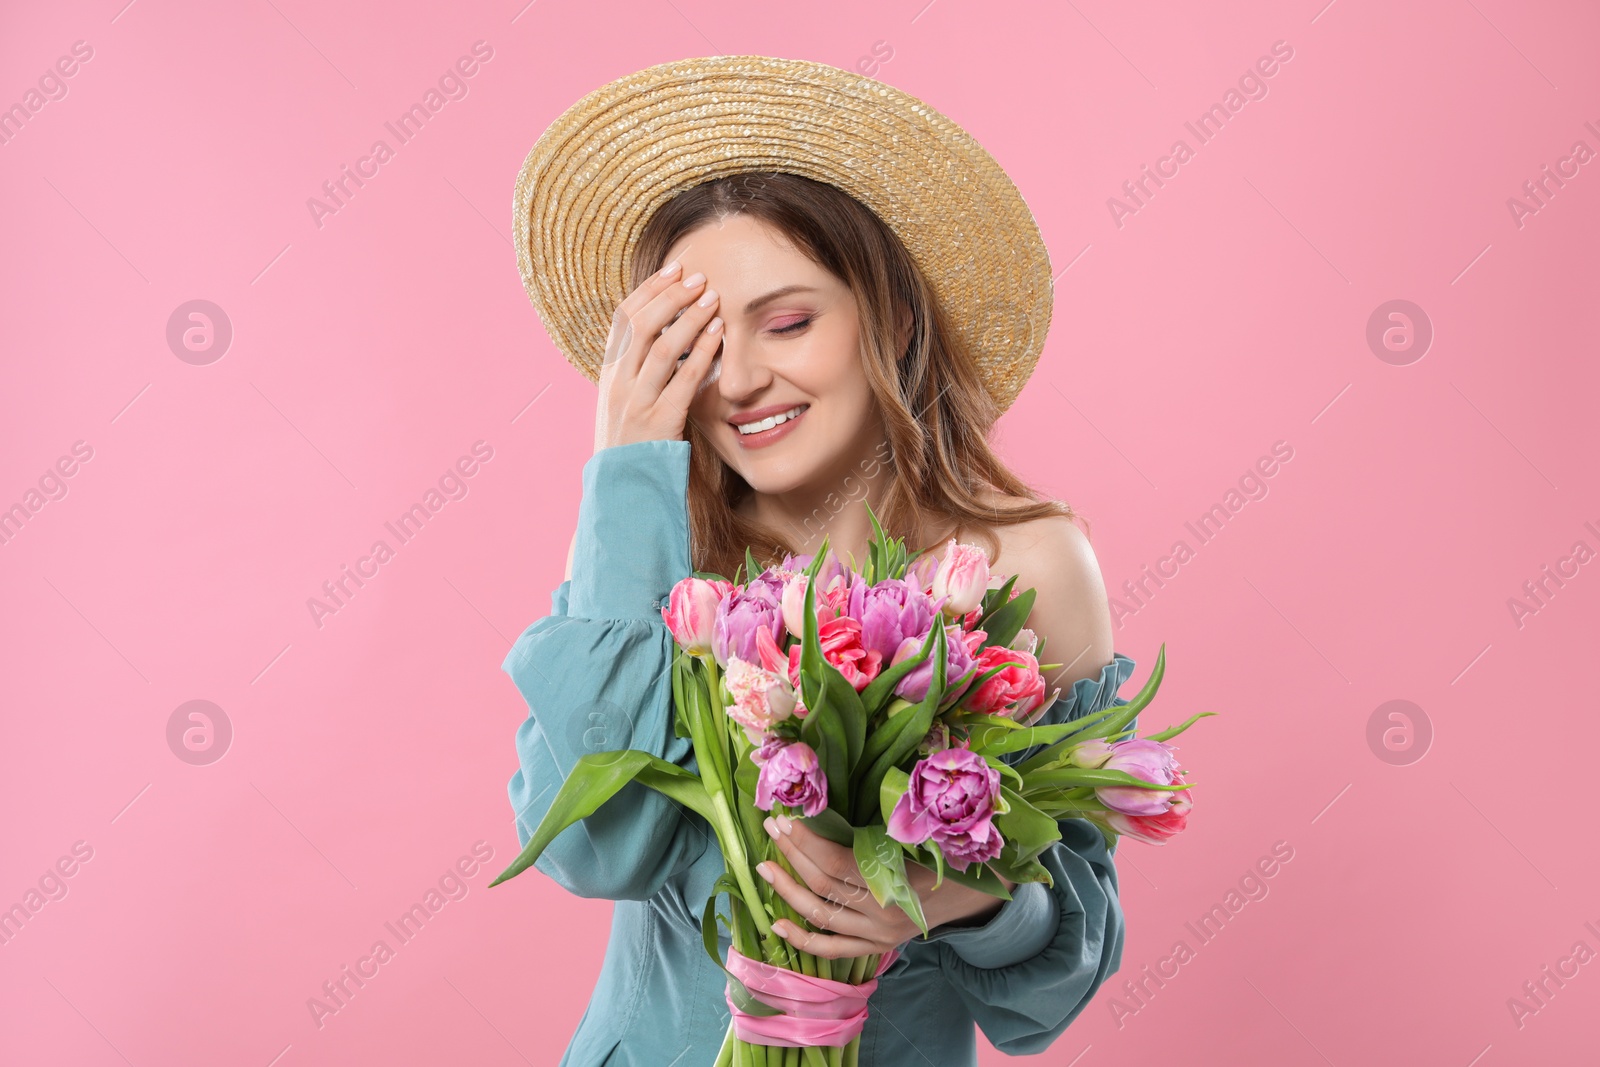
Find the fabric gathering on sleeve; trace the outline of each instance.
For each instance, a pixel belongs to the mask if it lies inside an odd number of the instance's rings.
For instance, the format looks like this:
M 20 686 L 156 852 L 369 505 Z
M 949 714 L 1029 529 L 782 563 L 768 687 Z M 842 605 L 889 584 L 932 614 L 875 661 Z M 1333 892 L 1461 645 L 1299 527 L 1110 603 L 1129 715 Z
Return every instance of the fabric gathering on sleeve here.
M 985 926 L 952 929 L 926 939 L 939 942 L 939 965 L 989 1042 L 1011 1056 L 1043 1052 L 1085 1008 L 1096 991 L 1120 966 L 1125 931 L 1112 848 L 1108 849 L 1099 830 L 1085 819 L 1058 820 L 1063 837 L 1040 853 L 1039 861 L 1050 872 L 1054 884 L 1024 883 L 1012 891 L 1012 896 Z M 1133 660 L 1118 652 L 1097 677 L 1081 679 L 1049 708 L 1040 725 L 1067 722 L 1128 700 L 1116 694 L 1136 666 Z M 1008 755 L 1014 763 L 1037 751 L 1037 747 Z
M 688 442 L 647 441 L 601 449 L 585 464 L 572 575 L 552 595 L 552 613 L 534 622 L 518 637 L 502 663 L 530 708 L 515 737 L 520 764 L 507 785 L 520 843 L 525 846 L 579 759 L 591 752 L 638 749 L 696 772 L 690 739 L 675 737 L 670 672 L 677 648 L 659 613 L 675 583 L 690 574 L 687 514 Z M 596 811 L 559 833 L 534 865 L 576 896 L 646 900 L 702 855 L 713 838 L 706 821 L 654 790 L 631 781 Z

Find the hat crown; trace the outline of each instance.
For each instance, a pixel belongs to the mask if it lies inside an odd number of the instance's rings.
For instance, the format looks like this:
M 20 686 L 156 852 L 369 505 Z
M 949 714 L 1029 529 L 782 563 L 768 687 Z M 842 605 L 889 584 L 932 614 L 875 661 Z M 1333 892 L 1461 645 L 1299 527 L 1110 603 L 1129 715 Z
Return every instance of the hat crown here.
M 998 163 L 963 129 L 926 103 L 886 83 L 829 65 L 756 54 L 678 59 L 627 75 L 587 93 L 553 121 L 530 150 L 515 182 L 513 225 L 519 272 L 528 295 L 556 346 L 590 381 L 597 381 L 611 317 L 628 292 L 633 251 L 644 226 L 660 206 L 681 190 L 716 178 L 755 172 L 793 173 L 835 186 L 866 205 L 895 232 L 921 270 L 999 411 L 1008 408 L 1035 366 L 1050 324 L 1053 290 L 1048 253 L 1031 210 Z

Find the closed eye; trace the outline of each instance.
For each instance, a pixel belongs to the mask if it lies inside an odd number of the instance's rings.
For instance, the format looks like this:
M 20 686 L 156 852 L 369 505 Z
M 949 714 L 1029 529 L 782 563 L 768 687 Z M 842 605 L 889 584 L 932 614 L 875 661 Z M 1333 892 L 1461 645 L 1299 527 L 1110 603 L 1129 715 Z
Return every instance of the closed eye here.
M 812 317 L 806 317 L 783 327 L 773 329 L 769 332 L 776 334 L 787 334 L 797 332 L 811 323 Z

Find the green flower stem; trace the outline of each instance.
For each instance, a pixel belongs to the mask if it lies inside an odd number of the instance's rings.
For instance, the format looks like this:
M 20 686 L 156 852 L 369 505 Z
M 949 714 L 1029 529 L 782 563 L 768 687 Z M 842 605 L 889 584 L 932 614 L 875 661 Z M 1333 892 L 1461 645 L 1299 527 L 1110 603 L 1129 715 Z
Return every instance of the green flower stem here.
M 796 947 L 784 937 L 774 934 L 791 952 L 789 969 L 814 977 L 819 976 L 818 966 L 819 958 Z M 785 900 L 774 892 L 772 904 L 775 913 L 797 927 L 801 925 L 801 918 Z M 788 873 L 796 882 L 800 880 L 792 865 L 784 854 L 774 847 L 770 861 L 775 863 Z
M 769 961 L 773 961 L 789 970 L 799 971 L 799 963 L 796 957 L 796 950 L 783 937 L 774 932 L 762 941 L 766 950 L 763 954 L 763 958 Z
M 728 794 L 733 787 L 725 741 L 726 733 L 720 725 L 710 720 L 710 708 L 700 688 L 695 685 L 691 708 L 687 718 L 696 758 L 711 801 L 715 818 L 714 826 L 723 848 L 726 864 L 739 884 L 759 933 L 764 938 L 773 933 L 763 900 L 754 883 L 744 836 L 730 808 Z M 715 661 L 708 656 L 699 657 L 706 665 L 710 688 L 715 693 L 718 683 Z
M 706 690 L 695 687 L 691 720 L 691 730 L 696 744 L 697 760 L 707 757 L 701 764 L 702 773 L 706 770 L 708 762 L 718 793 L 734 788 L 727 748 L 727 734 L 720 720 L 724 718 L 719 690 L 719 673 L 714 659 L 708 655 L 696 656 L 705 668 L 708 685 Z
M 707 689 L 710 701 L 707 711 L 710 716 L 710 723 L 715 726 L 714 732 L 719 741 L 714 754 L 718 761 L 717 770 L 719 779 L 729 788 L 734 786 L 729 756 L 727 723 L 729 718 L 722 700 L 720 680 L 722 673 L 714 657 L 709 652 L 698 657 L 704 666 L 708 683 Z
M 731 847 L 732 851 L 725 859 L 749 904 L 751 914 L 763 938 L 773 934 L 770 921 L 763 906 L 763 899 L 755 885 L 742 834 L 738 829 L 729 807 L 726 793 L 719 791 L 711 796 L 713 809 L 718 821 L 717 830 L 723 839 L 725 851 Z
M 734 1047 L 736 1043 L 734 1025 L 730 1018 L 729 1026 L 712 1067 L 732 1067 L 734 1060 Z
M 775 961 L 789 970 L 799 972 L 801 969 L 799 957 L 802 953 L 774 930 L 763 942 L 767 950 L 764 958 L 770 961 Z M 786 904 L 769 885 L 766 889 L 771 898 L 769 903 L 773 910 L 775 918 L 783 917 L 794 918 L 788 911 Z M 781 855 L 775 843 L 768 839 L 761 847 L 762 859 L 769 862 L 774 861 Z

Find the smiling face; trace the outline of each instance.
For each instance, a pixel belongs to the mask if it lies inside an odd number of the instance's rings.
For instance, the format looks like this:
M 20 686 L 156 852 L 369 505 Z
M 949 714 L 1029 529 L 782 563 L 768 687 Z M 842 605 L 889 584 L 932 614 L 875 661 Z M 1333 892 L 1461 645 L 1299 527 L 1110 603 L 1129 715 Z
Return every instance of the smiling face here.
M 885 440 L 882 418 L 864 371 L 857 301 L 846 284 L 806 256 L 773 227 L 747 215 L 736 215 L 689 230 L 667 252 L 663 260 L 681 259 L 684 276 L 700 271 L 720 297 L 718 313 L 725 321 L 722 347 L 691 405 L 690 416 L 725 462 L 760 494 L 824 495 L 834 492 L 855 467 Z M 755 434 L 742 434 L 734 422 L 804 408 L 798 419 Z

